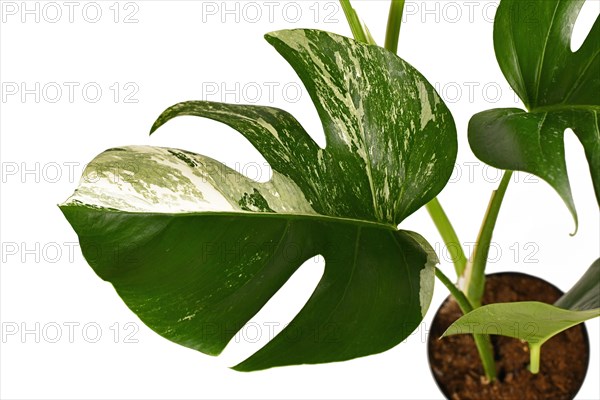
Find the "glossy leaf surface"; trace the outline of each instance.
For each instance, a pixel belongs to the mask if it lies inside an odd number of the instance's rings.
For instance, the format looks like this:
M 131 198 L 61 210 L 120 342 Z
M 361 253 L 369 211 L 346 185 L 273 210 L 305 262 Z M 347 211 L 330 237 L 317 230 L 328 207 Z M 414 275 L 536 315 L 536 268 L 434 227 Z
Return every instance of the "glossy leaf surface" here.
M 272 32 L 266 38 L 297 72 L 311 96 L 323 125 L 328 146 L 320 148 L 289 113 L 275 108 L 200 102 L 181 103 L 166 110 L 153 126 L 153 130 L 178 115 L 195 115 L 220 121 L 236 129 L 256 147 L 273 168 L 273 178 L 267 183 L 254 182 L 212 159 L 182 150 L 150 147 L 126 147 L 107 150 L 90 163 L 84 176 L 94 175 L 96 179 L 82 179 L 77 191 L 61 208 L 79 236 L 84 256 L 100 277 L 112 283 L 123 300 L 149 327 L 172 341 L 211 355 L 219 354 L 238 330 L 264 306 L 306 259 L 321 254 L 325 259 L 325 272 L 309 300 L 292 322 L 263 348 L 235 368 L 239 370 L 255 370 L 283 365 L 339 361 L 384 351 L 399 343 L 418 326 L 431 301 L 436 258 L 432 249 L 419 234 L 397 229 L 398 223 L 438 194 L 451 175 L 456 155 L 456 133 L 451 114 L 428 82 L 411 66 L 388 51 L 327 32 L 310 30 Z
M 570 127 L 583 145 L 591 173 L 596 196 L 600 204 L 600 134 L 598 116 L 600 109 L 600 17 L 595 23 L 584 43 L 575 53 L 570 48 L 573 26 L 585 0 L 552 0 L 536 1 L 502 0 L 496 14 L 494 29 L 494 42 L 497 60 L 506 78 L 527 108 L 528 112 L 513 108 L 490 110 L 474 115 L 469 124 L 469 140 L 472 150 L 479 159 L 497 168 L 530 172 L 547 181 L 561 196 L 577 222 L 577 216 L 567 173 L 564 151 L 564 131 Z

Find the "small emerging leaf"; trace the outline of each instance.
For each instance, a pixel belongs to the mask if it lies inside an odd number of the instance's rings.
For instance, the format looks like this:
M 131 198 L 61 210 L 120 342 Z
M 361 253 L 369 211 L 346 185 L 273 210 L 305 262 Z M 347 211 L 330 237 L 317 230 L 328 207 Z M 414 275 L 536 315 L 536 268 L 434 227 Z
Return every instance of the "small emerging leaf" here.
M 442 337 L 459 334 L 479 334 L 507 336 L 523 340 L 540 346 L 553 336 L 577 324 L 600 315 L 600 309 L 595 309 L 579 311 L 567 310 L 541 302 L 528 301 L 522 302 L 498 303 L 482 306 L 463 316 L 456 321 L 448 328 Z
M 441 337 L 459 334 L 488 334 L 506 336 L 527 341 L 531 347 L 532 365 L 539 365 L 539 359 L 533 359 L 539 356 L 539 348 L 548 340 L 557 334 L 573 326 L 592 318 L 600 316 L 600 258 L 588 270 L 572 289 L 566 293 L 553 305 L 532 301 L 490 304 L 478 308 L 464 315 L 452 324 Z

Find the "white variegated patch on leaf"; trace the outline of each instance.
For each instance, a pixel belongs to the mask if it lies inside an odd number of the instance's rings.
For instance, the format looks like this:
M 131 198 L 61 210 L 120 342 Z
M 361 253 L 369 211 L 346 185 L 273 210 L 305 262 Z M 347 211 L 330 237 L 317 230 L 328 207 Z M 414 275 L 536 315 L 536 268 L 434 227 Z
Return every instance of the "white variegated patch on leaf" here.
M 275 172 L 271 180 L 265 183 L 256 182 L 215 160 L 183 150 L 144 146 L 130 146 L 108 150 L 95 158 L 85 171 L 76 192 L 64 204 L 82 204 L 104 208 L 130 212 L 182 213 L 191 212 L 270 212 L 300 214 L 316 214 L 297 185 L 287 177 Z

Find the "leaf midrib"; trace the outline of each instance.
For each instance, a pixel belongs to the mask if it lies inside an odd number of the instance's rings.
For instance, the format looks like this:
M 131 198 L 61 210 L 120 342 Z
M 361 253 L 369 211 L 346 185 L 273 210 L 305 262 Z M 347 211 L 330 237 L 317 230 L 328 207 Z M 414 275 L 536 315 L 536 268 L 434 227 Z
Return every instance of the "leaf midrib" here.
M 299 214 L 283 213 L 253 212 L 239 211 L 214 211 L 192 212 L 168 213 L 144 211 L 130 211 L 101 208 L 95 206 L 75 204 L 61 204 L 60 208 L 80 208 L 97 212 L 141 216 L 187 217 L 192 216 L 223 217 L 229 217 L 244 218 L 242 217 L 258 218 L 291 219 L 302 220 L 302 219 L 353 225 L 382 229 L 395 232 L 398 231 L 397 226 L 383 223 L 346 217 L 330 216 L 319 214 L 311 214 L 297 213 Z
M 553 13 L 543 46 L 541 58 L 537 69 L 535 101 L 536 104 L 539 103 L 539 91 L 541 78 L 546 58 L 546 52 L 548 45 L 549 38 L 552 32 L 553 27 L 556 19 L 556 14 L 561 3 L 557 2 Z
M 595 59 L 599 54 L 600 56 L 600 49 L 597 49 L 597 50 L 590 58 L 584 69 L 581 72 L 578 77 L 576 81 L 572 86 L 568 93 L 566 94 L 565 99 L 565 100 L 569 100 L 574 92 L 579 89 L 583 78 L 592 64 Z M 582 49 L 580 47 L 580 49 L 578 51 Z
M 600 112 L 600 105 L 572 105 L 561 103 L 556 104 L 547 106 L 538 107 L 534 108 L 529 111 L 530 113 L 541 112 L 568 111 L 572 110 L 577 111 L 583 111 Z

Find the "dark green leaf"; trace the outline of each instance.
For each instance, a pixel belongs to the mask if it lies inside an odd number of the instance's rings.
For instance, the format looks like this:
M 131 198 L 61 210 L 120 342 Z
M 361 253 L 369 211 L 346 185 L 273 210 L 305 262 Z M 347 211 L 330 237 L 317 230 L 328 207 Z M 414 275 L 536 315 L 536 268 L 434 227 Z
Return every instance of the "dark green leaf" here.
M 555 306 L 566 309 L 573 310 L 581 310 L 600 309 L 600 260 L 598 258 L 574 286 L 558 300 L 555 302 Z
M 96 179 L 83 179 L 76 192 L 61 208 L 78 234 L 85 257 L 100 277 L 112 283 L 126 304 L 153 330 L 175 342 L 216 356 L 243 325 L 258 312 L 305 260 L 320 254 L 326 259 L 325 272 L 309 301 L 283 332 L 235 369 L 254 370 L 283 365 L 344 360 L 384 351 L 401 342 L 421 321 L 431 301 L 436 257 L 430 246 L 418 234 L 397 229 L 398 223 L 438 194 L 450 176 L 456 156 L 456 133 L 451 114 L 430 85 L 415 69 L 390 52 L 330 33 L 310 30 L 275 31 L 266 37 L 297 71 L 316 106 L 326 134 L 327 148 L 321 149 L 290 114 L 274 108 L 199 102 L 180 103 L 166 110 L 153 126 L 153 130 L 177 115 L 196 115 L 220 121 L 241 132 L 262 154 L 274 170 L 270 182 L 256 183 L 210 158 L 180 150 L 148 147 L 129 147 L 105 151 L 89 164 L 84 176 L 94 175 Z
M 497 59 L 506 78 L 524 103 L 529 112 L 518 109 L 495 109 L 476 114 L 471 120 L 469 126 L 469 141 L 472 149 L 479 159 L 497 168 L 526 171 L 534 174 L 545 180 L 559 193 L 577 222 L 577 216 L 571 192 L 564 156 L 564 132 L 568 127 L 573 130 L 583 145 L 590 169 L 597 198 L 600 204 L 600 133 L 598 119 L 600 107 L 600 19 L 597 19 L 589 35 L 579 50 L 573 53 L 570 48 L 573 25 L 585 0 L 550 0 L 540 1 L 502 0 L 496 14 L 494 30 L 494 41 Z

